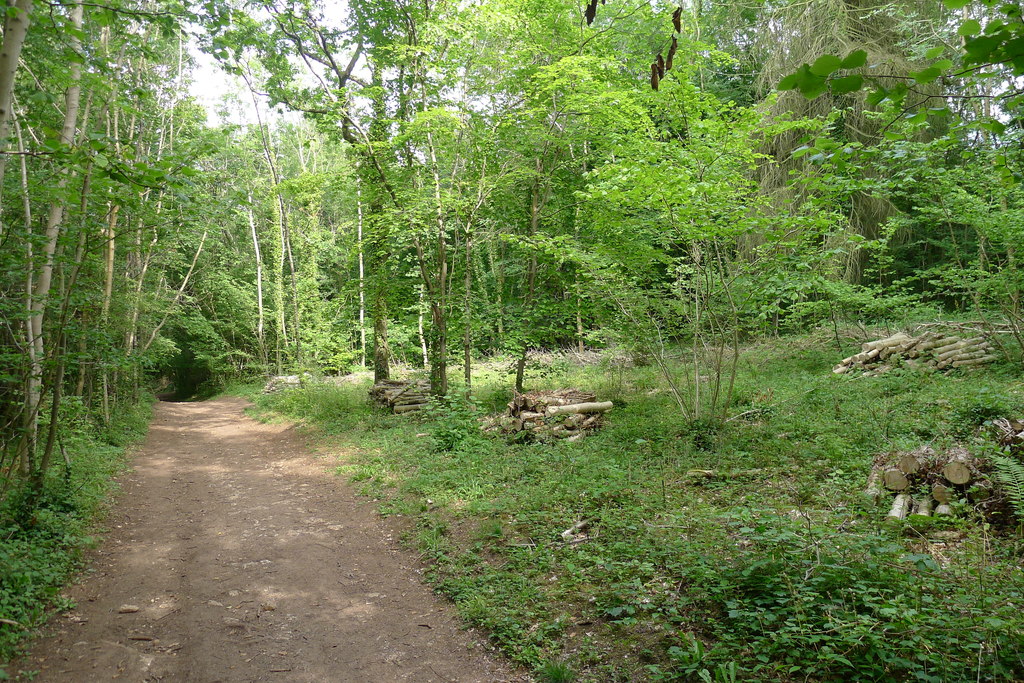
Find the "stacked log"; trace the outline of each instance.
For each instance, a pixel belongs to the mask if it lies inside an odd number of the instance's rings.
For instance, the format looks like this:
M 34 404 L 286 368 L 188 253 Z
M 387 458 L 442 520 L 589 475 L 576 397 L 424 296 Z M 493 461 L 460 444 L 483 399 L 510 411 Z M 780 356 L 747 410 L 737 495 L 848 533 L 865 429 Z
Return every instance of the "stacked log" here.
M 551 391 L 541 391 L 521 393 L 516 393 L 512 401 L 508 402 L 509 415 L 515 417 L 519 416 L 523 413 L 544 413 L 548 408 L 592 402 L 596 401 L 596 394 L 571 388 Z
M 428 382 L 424 381 L 398 380 L 384 380 L 375 384 L 370 390 L 370 397 L 380 407 L 396 414 L 401 414 L 418 410 L 426 406 L 429 402 L 430 395 Z
M 842 360 L 833 370 L 837 375 L 861 371 L 868 376 L 877 376 L 901 365 L 907 367 L 926 367 L 942 370 L 965 367 L 975 367 L 989 363 L 997 359 L 996 351 L 986 337 L 978 336 L 966 339 L 936 331 L 929 331 L 916 336 L 901 332 L 886 338 L 862 344 L 861 352 Z
M 484 431 L 511 434 L 528 434 L 534 438 L 558 438 L 573 441 L 580 439 L 587 433 L 600 428 L 603 423 L 603 415 L 614 407 L 611 401 L 598 402 L 595 394 L 574 389 L 534 392 L 516 394 L 508 406 L 508 413 L 484 420 Z
M 303 375 L 284 375 L 274 376 L 269 379 L 262 392 L 262 393 L 267 394 L 277 393 L 286 390 L 300 387 L 304 381 L 308 381 L 312 380 L 312 376 L 305 372 Z
M 908 452 L 884 455 L 877 458 L 868 481 L 867 493 L 877 502 L 888 493 L 892 498 L 888 519 L 904 519 L 916 517 L 948 516 L 952 514 L 951 502 L 958 498 L 970 499 L 973 503 L 982 503 L 987 497 L 985 493 L 991 488 L 976 459 L 969 451 L 961 446 L 954 446 L 940 453 L 927 446 Z
M 993 421 L 992 425 L 998 445 L 1006 449 L 1011 453 L 1024 454 L 1024 420 L 999 418 Z

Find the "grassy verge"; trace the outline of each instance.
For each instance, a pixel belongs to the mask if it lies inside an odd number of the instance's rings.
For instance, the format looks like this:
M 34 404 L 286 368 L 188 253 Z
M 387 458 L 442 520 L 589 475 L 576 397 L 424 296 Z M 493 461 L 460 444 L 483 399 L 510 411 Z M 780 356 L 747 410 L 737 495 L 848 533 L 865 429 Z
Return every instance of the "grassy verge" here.
M 60 591 L 78 567 L 83 551 L 94 542 L 93 534 L 114 486 L 113 477 L 124 468 L 126 449 L 145 435 L 151 410 L 149 403 L 119 410 L 112 424 L 101 430 L 87 416 L 84 409 L 73 401 L 66 399 L 62 412 L 62 446 L 67 456 L 54 466 L 38 505 L 26 506 L 26 490 L 8 490 L 0 509 L 0 663 L 18 655 L 21 643 L 44 622 L 50 608 L 65 609 L 70 607 L 60 595 Z M 0 681 L 8 677 L 0 666 Z
M 509 380 L 502 372 L 480 373 L 474 405 L 459 401 L 416 417 L 375 414 L 366 404 L 366 386 L 305 388 L 259 399 L 261 407 L 315 424 L 327 443 L 354 453 L 339 468 L 379 502 L 382 513 L 408 518 L 408 542 L 429 558 L 434 587 L 452 599 L 467 622 L 483 628 L 504 651 L 548 681 L 732 680 L 1010 680 L 1024 676 L 1024 581 L 1021 570 L 1024 542 L 1009 522 L 998 532 L 963 502 L 955 520 L 935 523 L 962 531 L 962 541 L 935 544 L 921 527 L 883 523 L 885 511 L 862 494 L 875 453 L 973 439 L 978 424 L 997 415 L 1024 415 L 1024 389 L 1015 367 L 946 375 L 898 371 L 879 378 L 834 377 L 829 368 L 843 353 L 806 339 L 791 339 L 747 349 L 741 361 L 734 418 L 723 425 L 689 424 L 680 417 L 654 369 L 562 366 L 535 369 L 530 388 L 577 386 L 616 402 L 608 428 L 577 443 L 510 443 L 480 436 L 475 415 L 499 409 L 509 397 Z M 559 533 L 585 520 L 589 540 L 567 545 Z M 716 470 L 722 476 L 694 480 L 688 470 Z

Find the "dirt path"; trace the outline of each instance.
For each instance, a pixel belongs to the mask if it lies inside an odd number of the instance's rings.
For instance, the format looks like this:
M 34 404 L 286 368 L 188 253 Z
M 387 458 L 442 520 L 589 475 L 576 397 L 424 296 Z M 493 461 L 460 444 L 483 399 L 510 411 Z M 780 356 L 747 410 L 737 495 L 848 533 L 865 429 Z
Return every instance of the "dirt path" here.
M 40 670 L 36 681 L 187 681 L 191 683 L 276 681 L 288 682 L 507 681 L 515 679 L 508 667 L 491 660 L 420 581 L 414 558 L 399 549 L 371 508 L 310 455 L 301 438 L 287 425 L 261 425 L 243 415 L 244 400 L 223 399 L 201 403 L 164 403 L 157 406 L 154 421 L 110 520 L 112 531 L 93 558 L 91 573 L 69 591 L 78 606 L 72 613 L 55 618 L 54 634 L 39 641 L 21 667 Z

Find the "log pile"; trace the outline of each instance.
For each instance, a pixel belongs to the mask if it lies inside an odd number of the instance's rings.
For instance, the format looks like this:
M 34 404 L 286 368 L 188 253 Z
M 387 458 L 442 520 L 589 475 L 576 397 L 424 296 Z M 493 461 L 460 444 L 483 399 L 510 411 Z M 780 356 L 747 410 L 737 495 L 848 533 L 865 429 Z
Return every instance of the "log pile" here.
M 308 372 L 301 375 L 284 375 L 274 376 L 269 379 L 261 393 L 268 394 L 276 393 L 281 391 L 300 387 L 304 381 L 311 381 L 312 377 Z
M 868 480 L 866 493 L 878 502 L 887 494 L 893 496 L 887 518 L 897 520 L 918 517 L 939 517 L 953 515 L 951 502 L 957 499 L 966 499 L 981 506 L 991 495 L 992 487 L 976 458 L 963 446 L 954 446 L 940 453 L 927 446 L 913 451 L 879 456 L 875 462 Z
M 574 441 L 580 439 L 587 433 L 599 429 L 603 423 L 603 415 L 614 407 L 611 401 L 599 402 L 595 394 L 572 389 L 531 392 L 516 395 L 508 405 L 508 412 L 498 416 L 485 418 L 483 428 L 485 432 L 497 432 L 513 435 L 528 435 L 533 438 L 558 438 Z
M 996 351 L 986 337 L 978 336 L 966 339 L 938 331 L 928 331 L 916 336 L 901 332 L 886 338 L 863 344 L 859 353 L 842 360 L 832 371 L 838 375 L 853 372 L 862 372 L 867 376 L 876 376 L 889 371 L 897 366 L 931 368 L 942 370 L 965 367 L 975 367 L 989 363 L 997 359 Z
M 430 394 L 429 383 L 425 381 L 399 380 L 384 380 L 373 385 L 369 392 L 371 398 L 378 406 L 396 414 L 401 414 L 418 410 L 426 406 L 429 402 Z
M 1024 420 L 1001 418 L 997 418 L 992 424 L 997 443 L 1008 450 L 1011 454 L 1024 454 Z

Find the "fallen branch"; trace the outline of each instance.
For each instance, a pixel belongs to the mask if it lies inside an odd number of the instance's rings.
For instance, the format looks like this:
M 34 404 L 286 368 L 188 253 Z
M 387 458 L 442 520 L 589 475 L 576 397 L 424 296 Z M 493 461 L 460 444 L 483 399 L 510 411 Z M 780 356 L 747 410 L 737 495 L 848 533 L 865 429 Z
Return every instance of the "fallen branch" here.
M 578 533 L 589 527 L 591 520 L 581 520 L 564 531 L 560 535 L 563 541 L 568 543 L 579 542 L 579 537 Z

